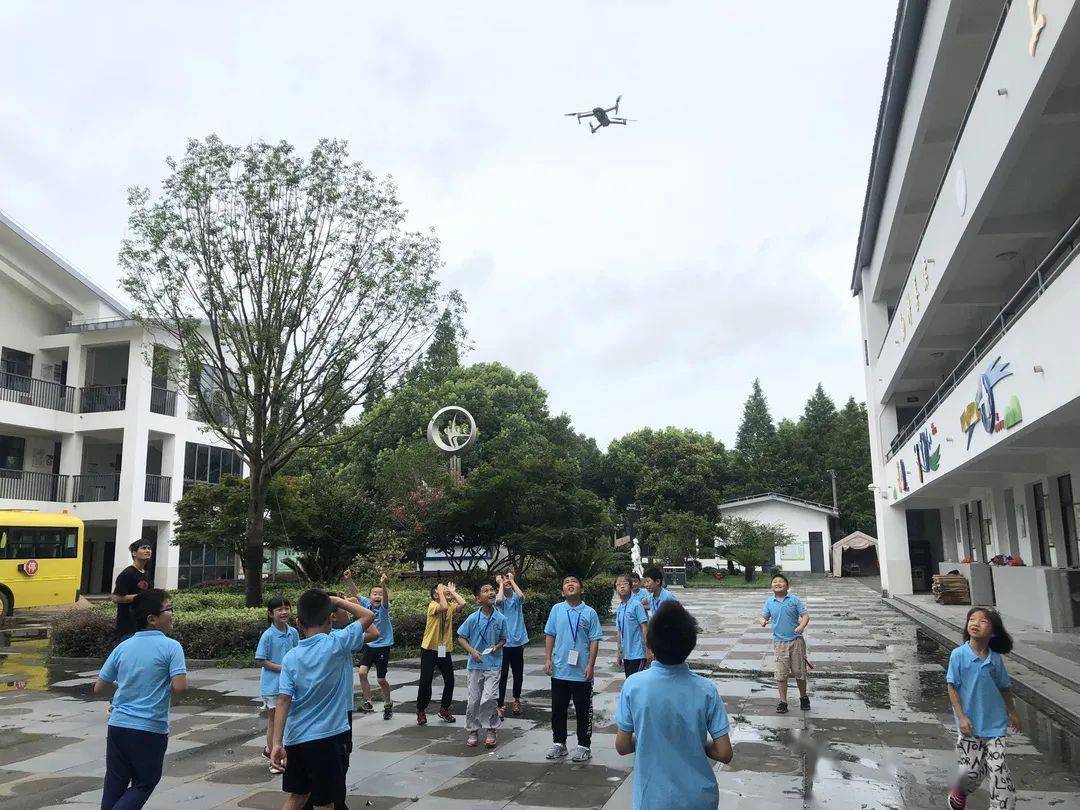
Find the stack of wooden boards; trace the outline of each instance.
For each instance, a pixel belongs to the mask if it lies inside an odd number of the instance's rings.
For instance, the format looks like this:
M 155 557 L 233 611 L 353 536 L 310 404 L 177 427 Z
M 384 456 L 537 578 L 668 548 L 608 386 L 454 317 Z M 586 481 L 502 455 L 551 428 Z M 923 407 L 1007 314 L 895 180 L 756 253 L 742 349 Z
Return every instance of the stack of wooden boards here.
M 954 574 L 939 574 L 932 577 L 932 591 L 937 602 L 948 605 L 967 605 L 971 603 L 969 584 L 965 576 Z

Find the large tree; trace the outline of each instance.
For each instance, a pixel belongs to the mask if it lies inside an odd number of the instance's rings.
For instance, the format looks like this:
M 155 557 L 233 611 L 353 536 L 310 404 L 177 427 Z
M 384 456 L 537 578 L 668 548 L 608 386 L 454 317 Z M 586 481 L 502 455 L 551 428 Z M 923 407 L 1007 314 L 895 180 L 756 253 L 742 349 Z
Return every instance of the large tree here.
M 759 379 L 754 379 L 751 393 L 744 404 L 743 416 L 738 429 L 734 453 L 735 485 L 739 495 L 757 494 L 775 489 L 775 480 L 780 462 L 777 457 L 776 436 L 777 432 Z
M 178 348 L 180 381 L 194 381 L 186 390 L 195 413 L 246 460 L 250 485 L 244 558 L 247 572 L 259 571 L 263 554 L 267 495 L 271 479 L 300 450 L 344 438 L 336 429 L 356 404 L 394 381 L 429 340 L 444 306 L 438 286 L 439 244 L 434 236 L 404 230 L 405 212 L 391 181 L 379 179 L 358 162 L 352 162 L 343 141 L 321 140 L 306 159 L 287 143 L 232 146 L 213 136 L 189 142 L 183 158 L 167 161 L 170 172 L 155 199 L 147 189 L 131 190 L 129 231 L 120 253 L 124 288 L 137 304 L 137 317 L 154 334 L 164 335 Z M 247 605 L 262 604 L 261 576 L 247 576 Z

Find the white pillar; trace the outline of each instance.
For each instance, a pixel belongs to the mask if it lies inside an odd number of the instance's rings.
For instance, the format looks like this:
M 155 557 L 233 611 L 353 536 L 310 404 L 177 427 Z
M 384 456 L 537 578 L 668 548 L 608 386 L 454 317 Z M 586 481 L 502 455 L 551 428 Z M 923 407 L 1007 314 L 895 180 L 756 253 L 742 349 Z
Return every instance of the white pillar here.
M 1041 565 L 1037 528 L 1035 514 L 1036 505 L 1033 485 L 1029 483 L 1022 487 L 1022 495 L 1023 515 L 1017 517 L 1019 538 L 1020 555 L 1027 565 Z
M 1045 492 L 1048 496 L 1046 503 L 1046 522 L 1049 528 L 1049 534 L 1054 544 L 1052 551 L 1054 555 L 1053 564 L 1060 568 L 1066 567 L 1067 561 L 1066 551 L 1064 546 L 1066 534 L 1062 520 L 1062 514 L 1060 497 L 1056 476 L 1050 476 L 1044 479 Z
M 155 553 L 154 569 L 155 573 L 154 580 L 157 587 L 167 589 L 175 589 L 177 585 L 178 575 L 179 547 L 172 544 L 174 529 L 172 522 L 156 524 L 157 532 L 157 543 Z
M 906 510 L 900 507 L 894 506 L 879 495 L 876 499 L 876 509 L 878 540 L 878 551 L 882 588 L 888 595 L 909 595 L 913 593 L 911 566 L 906 517 Z
M 60 474 L 68 477 L 66 494 L 63 500 L 73 504 L 75 497 L 75 476 L 80 474 L 82 467 L 83 447 L 84 443 L 82 433 L 62 434 L 61 443 L 60 464 L 59 468 Z
M 1004 542 L 999 547 L 999 553 L 1017 556 L 1020 552 L 1016 507 L 1015 492 L 1013 488 L 1002 490 L 1000 497 L 1001 501 L 1000 512 L 997 504 L 998 497 L 995 497 L 995 524 L 1002 520 L 1000 527 L 1004 534 Z M 1000 540 L 1003 534 L 998 534 Z
M 150 397 L 150 370 L 144 351 L 147 344 L 145 335 L 130 341 L 129 347 L 127 385 L 118 509 L 116 550 L 113 575 L 114 579 L 130 562 L 127 546 L 142 536 L 143 521 L 146 511 L 144 502 L 146 478 L 145 470 L 149 436 L 148 424 Z
M 945 562 L 957 562 L 959 558 L 957 556 L 958 545 L 957 541 L 954 509 L 950 504 L 945 504 L 939 510 L 943 554 Z

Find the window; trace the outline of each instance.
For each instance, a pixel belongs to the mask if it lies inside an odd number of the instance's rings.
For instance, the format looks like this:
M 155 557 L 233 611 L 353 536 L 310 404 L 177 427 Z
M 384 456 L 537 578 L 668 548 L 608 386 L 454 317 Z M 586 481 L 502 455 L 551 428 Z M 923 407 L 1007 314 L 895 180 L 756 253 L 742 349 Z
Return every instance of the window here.
M 185 546 L 180 549 L 178 572 L 178 588 L 189 587 L 209 581 L 235 579 L 235 562 L 230 552 L 203 545 L 197 546 Z
M 21 471 L 23 469 L 25 449 L 25 439 L 18 437 L 0 435 L 0 469 L 13 470 Z
M 189 442 L 186 445 L 185 454 L 184 484 L 186 489 L 193 483 L 219 483 L 222 475 L 231 474 L 243 475 L 243 463 L 241 458 L 233 449 L 214 447 Z
M 46 559 L 75 558 L 78 554 L 78 534 L 76 529 L 68 528 L 25 527 L 0 527 L 0 559 L 26 559 L 35 558 Z

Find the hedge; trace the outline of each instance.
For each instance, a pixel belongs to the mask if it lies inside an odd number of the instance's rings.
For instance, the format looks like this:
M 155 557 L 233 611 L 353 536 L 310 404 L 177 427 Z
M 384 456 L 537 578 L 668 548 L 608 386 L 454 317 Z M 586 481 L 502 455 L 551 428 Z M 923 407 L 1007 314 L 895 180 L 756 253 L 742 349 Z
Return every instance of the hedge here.
M 176 610 L 172 634 L 183 645 L 186 657 L 194 659 L 222 659 L 232 662 L 251 661 L 259 638 L 267 625 L 265 609 L 243 607 L 243 595 L 232 591 L 176 591 L 171 597 Z M 89 609 L 74 609 L 61 614 L 53 621 L 51 635 L 52 655 L 66 657 L 105 658 L 114 646 L 115 608 L 107 603 Z M 394 650 L 399 655 L 415 655 L 422 641 L 429 595 L 424 590 L 391 588 L 392 616 L 395 640 Z M 548 613 L 555 602 L 561 600 L 552 586 L 541 590 L 526 590 L 525 613 L 526 626 L 532 640 L 541 638 Z M 611 619 L 612 578 L 602 576 L 586 582 L 585 601 L 596 610 L 602 622 Z M 455 613 L 454 630 L 474 610 L 471 595 L 464 595 L 468 605 Z M 291 584 L 283 591 L 294 603 L 300 589 Z M 268 598 L 276 592 L 267 588 Z

